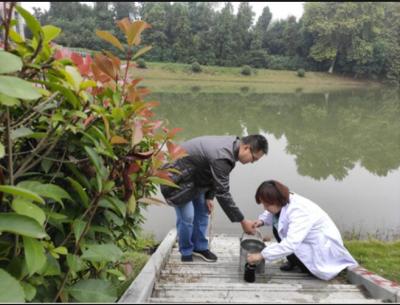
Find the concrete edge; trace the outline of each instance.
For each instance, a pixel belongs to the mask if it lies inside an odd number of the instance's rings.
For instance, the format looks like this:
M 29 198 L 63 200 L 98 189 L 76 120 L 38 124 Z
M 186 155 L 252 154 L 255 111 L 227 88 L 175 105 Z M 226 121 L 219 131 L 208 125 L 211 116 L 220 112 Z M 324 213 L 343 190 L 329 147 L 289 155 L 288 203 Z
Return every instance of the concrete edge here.
M 162 269 L 165 265 L 168 259 L 172 249 L 175 243 L 177 235 L 176 229 L 169 230 L 169 232 L 141 271 L 136 278 L 131 284 L 118 301 L 118 303 L 142 303 L 146 302 L 151 295 L 156 281 Z
M 351 283 L 356 285 L 360 285 L 364 286 L 366 290 L 370 293 L 373 298 L 391 302 L 400 302 L 400 285 L 395 282 L 386 279 L 362 267 L 358 266 L 359 267 L 351 268 L 347 268 L 347 280 Z

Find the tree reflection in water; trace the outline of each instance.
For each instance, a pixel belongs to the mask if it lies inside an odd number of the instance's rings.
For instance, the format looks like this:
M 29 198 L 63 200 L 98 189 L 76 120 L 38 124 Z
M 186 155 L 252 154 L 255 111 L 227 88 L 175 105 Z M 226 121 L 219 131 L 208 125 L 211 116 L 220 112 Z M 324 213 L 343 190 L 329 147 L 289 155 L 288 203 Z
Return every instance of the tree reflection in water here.
M 287 142 L 286 152 L 295 156 L 298 174 L 319 180 L 325 180 L 331 175 L 337 180 L 343 180 L 357 163 L 375 175 L 386 176 L 390 171 L 400 168 L 400 99 L 398 91 L 384 90 L 341 91 L 339 92 L 306 94 L 299 91 L 292 94 L 256 94 L 247 89 L 244 95 L 243 88 L 238 88 L 236 93 L 208 93 L 197 90 L 182 94 L 166 93 L 153 93 L 152 97 L 161 102 L 156 112 L 162 117 L 166 118 L 175 126 L 183 127 L 179 139 L 183 140 L 207 134 L 220 134 L 243 135 L 246 130 L 248 134 L 263 132 L 272 134 L 278 139 L 285 135 Z

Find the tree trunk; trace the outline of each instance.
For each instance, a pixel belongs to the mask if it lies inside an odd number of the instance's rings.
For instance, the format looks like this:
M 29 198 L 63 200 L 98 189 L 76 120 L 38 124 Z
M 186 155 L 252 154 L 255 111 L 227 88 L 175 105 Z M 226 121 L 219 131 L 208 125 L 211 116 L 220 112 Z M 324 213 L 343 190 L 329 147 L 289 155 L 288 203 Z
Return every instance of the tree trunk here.
M 329 74 L 332 74 L 333 72 L 336 59 L 336 58 L 335 56 L 334 60 L 333 60 L 331 65 L 328 71 Z

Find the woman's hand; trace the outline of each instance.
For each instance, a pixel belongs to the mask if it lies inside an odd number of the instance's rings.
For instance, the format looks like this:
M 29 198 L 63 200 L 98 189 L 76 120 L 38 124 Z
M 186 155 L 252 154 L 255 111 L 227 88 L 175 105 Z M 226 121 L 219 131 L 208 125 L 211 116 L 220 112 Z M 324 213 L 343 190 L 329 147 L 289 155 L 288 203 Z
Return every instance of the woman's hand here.
M 251 254 L 248 254 L 247 258 L 247 262 L 250 264 L 254 265 L 258 263 L 259 262 L 264 259 L 262 255 L 260 254 L 262 253 L 255 253 Z

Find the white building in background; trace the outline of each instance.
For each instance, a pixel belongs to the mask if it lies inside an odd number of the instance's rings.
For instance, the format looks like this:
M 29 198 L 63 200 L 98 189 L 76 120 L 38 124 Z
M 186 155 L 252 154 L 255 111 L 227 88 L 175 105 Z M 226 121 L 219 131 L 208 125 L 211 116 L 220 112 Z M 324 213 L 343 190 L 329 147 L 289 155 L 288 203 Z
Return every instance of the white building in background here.
M 17 20 L 17 25 L 13 26 L 13 30 L 20 34 L 20 35 L 24 40 L 25 38 L 24 31 L 25 21 L 19 13 L 14 8 L 12 16 L 12 20 L 13 19 Z M 0 24 L 1 24 L 5 17 L 4 5 L 6 5 L 7 9 L 9 8 L 10 2 L 0 2 L 0 17 L 1 21 Z M 4 30 L 2 30 L 0 34 L 0 37 L 2 41 L 4 38 Z M 19 2 L 16 2 L 16 5 L 19 5 Z

